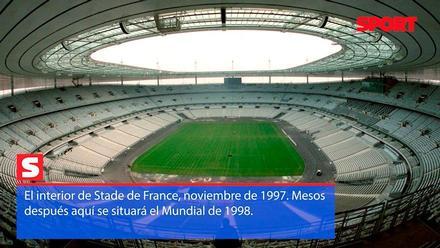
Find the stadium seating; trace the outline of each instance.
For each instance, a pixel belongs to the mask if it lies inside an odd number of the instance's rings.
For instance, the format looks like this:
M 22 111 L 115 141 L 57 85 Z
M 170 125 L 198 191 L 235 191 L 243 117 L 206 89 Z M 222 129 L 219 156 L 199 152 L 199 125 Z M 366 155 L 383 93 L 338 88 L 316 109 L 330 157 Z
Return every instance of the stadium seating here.
M 96 86 L 46 90 L 0 99 L 0 145 L 0 190 L 10 197 L 15 193 L 15 157 L 16 153 L 41 152 L 45 153 L 46 180 L 61 182 L 101 182 L 107 164 L 127 149 L 163 128 L 183 119 L 210 118 L 273 118 L 283 120 L 307 135 L 310 139 L 331 161 L 335 168 L 336 196 L 339 211 L 392 199 L 439 183 L 440 173 L 440 123 L 437 103 L 440 99 L 440 91 L 436 86 L 422 87 L 414 83 L 407 87 L 398 84 L 386 94 L 382 94 L 362 91 L 361 81 L 348 84 L 315 84 L 312 88 L 308 85 L 246 85 L 241 88 L 232 90 L 219 85 L 144 87 L 132 86 Z M 428 92 L 430 96 L 422 103 L 416 103 L 419 96 Z M 37 109 L 31 102 L 37 98 L 43 106 Z M 5 106 L 16 105 L 17 112 L 12 112 Z M 396 95 L 402 92 L 408 97 L 397 99 Z M 0 216 L 8 216 L 9 210 Z M 3 209 L 12 207 L 1 205 Z M 97 98 L 94 92 L 99 93 Z

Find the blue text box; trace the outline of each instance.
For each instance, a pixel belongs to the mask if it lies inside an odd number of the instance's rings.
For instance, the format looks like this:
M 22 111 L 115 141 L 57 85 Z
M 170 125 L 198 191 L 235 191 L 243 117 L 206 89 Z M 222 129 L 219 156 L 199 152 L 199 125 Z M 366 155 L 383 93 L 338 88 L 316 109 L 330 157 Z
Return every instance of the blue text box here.
M 315 186 L 256 185 L 252 186 L 220 185 L 158 185 L 152 186 L 104 185 L 80 186 L 67 185 L 23 186 L 17 186 L 17 238 L 22 239 L 334 239 L 334 186 Z

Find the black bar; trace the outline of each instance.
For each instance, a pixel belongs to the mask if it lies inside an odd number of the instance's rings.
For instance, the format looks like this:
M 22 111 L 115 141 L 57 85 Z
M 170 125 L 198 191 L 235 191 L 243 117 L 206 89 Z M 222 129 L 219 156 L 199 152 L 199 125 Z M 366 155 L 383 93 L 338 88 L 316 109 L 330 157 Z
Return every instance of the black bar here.
M 222 25 L 225 25 L 226 23 L 226 10 L 225 8 L 221 8 L 221 19 Z

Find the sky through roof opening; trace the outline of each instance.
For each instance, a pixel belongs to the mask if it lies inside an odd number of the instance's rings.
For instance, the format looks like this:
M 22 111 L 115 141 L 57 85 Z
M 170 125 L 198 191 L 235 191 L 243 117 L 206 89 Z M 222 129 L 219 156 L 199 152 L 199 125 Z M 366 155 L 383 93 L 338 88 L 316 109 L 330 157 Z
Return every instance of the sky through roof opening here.
M 290 68 L 315 61 L 335 53 L 341 50 L 341 46 L 329 40 L 310 35 L 294 33 L 273 31 L 229 30 L 225 31 L 205 31 L 171 34 L 146 38 L 108 47 L 97 51 L 91 55 L 92 59 L 100 61 L 165 71 L 186 72 L 233 71 L 281 70 Z

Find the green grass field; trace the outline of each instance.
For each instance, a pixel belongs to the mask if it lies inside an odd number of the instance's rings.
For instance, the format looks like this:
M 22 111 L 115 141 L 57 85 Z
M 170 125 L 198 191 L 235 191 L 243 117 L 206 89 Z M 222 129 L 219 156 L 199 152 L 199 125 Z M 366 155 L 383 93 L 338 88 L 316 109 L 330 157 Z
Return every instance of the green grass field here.
M 274 123 L 266 121 L 241 120 L 237 121 L 195 122 L 185 123 L 173 133 L 144 153 L 133 162 L 132 170 L 141 173 L 149 173 L 170 174 L 192 176 L 237 176 L 250 177 L 273 176 L 285 176 L 302 175 L 304 168 L 304 162 L 288 139 Z

